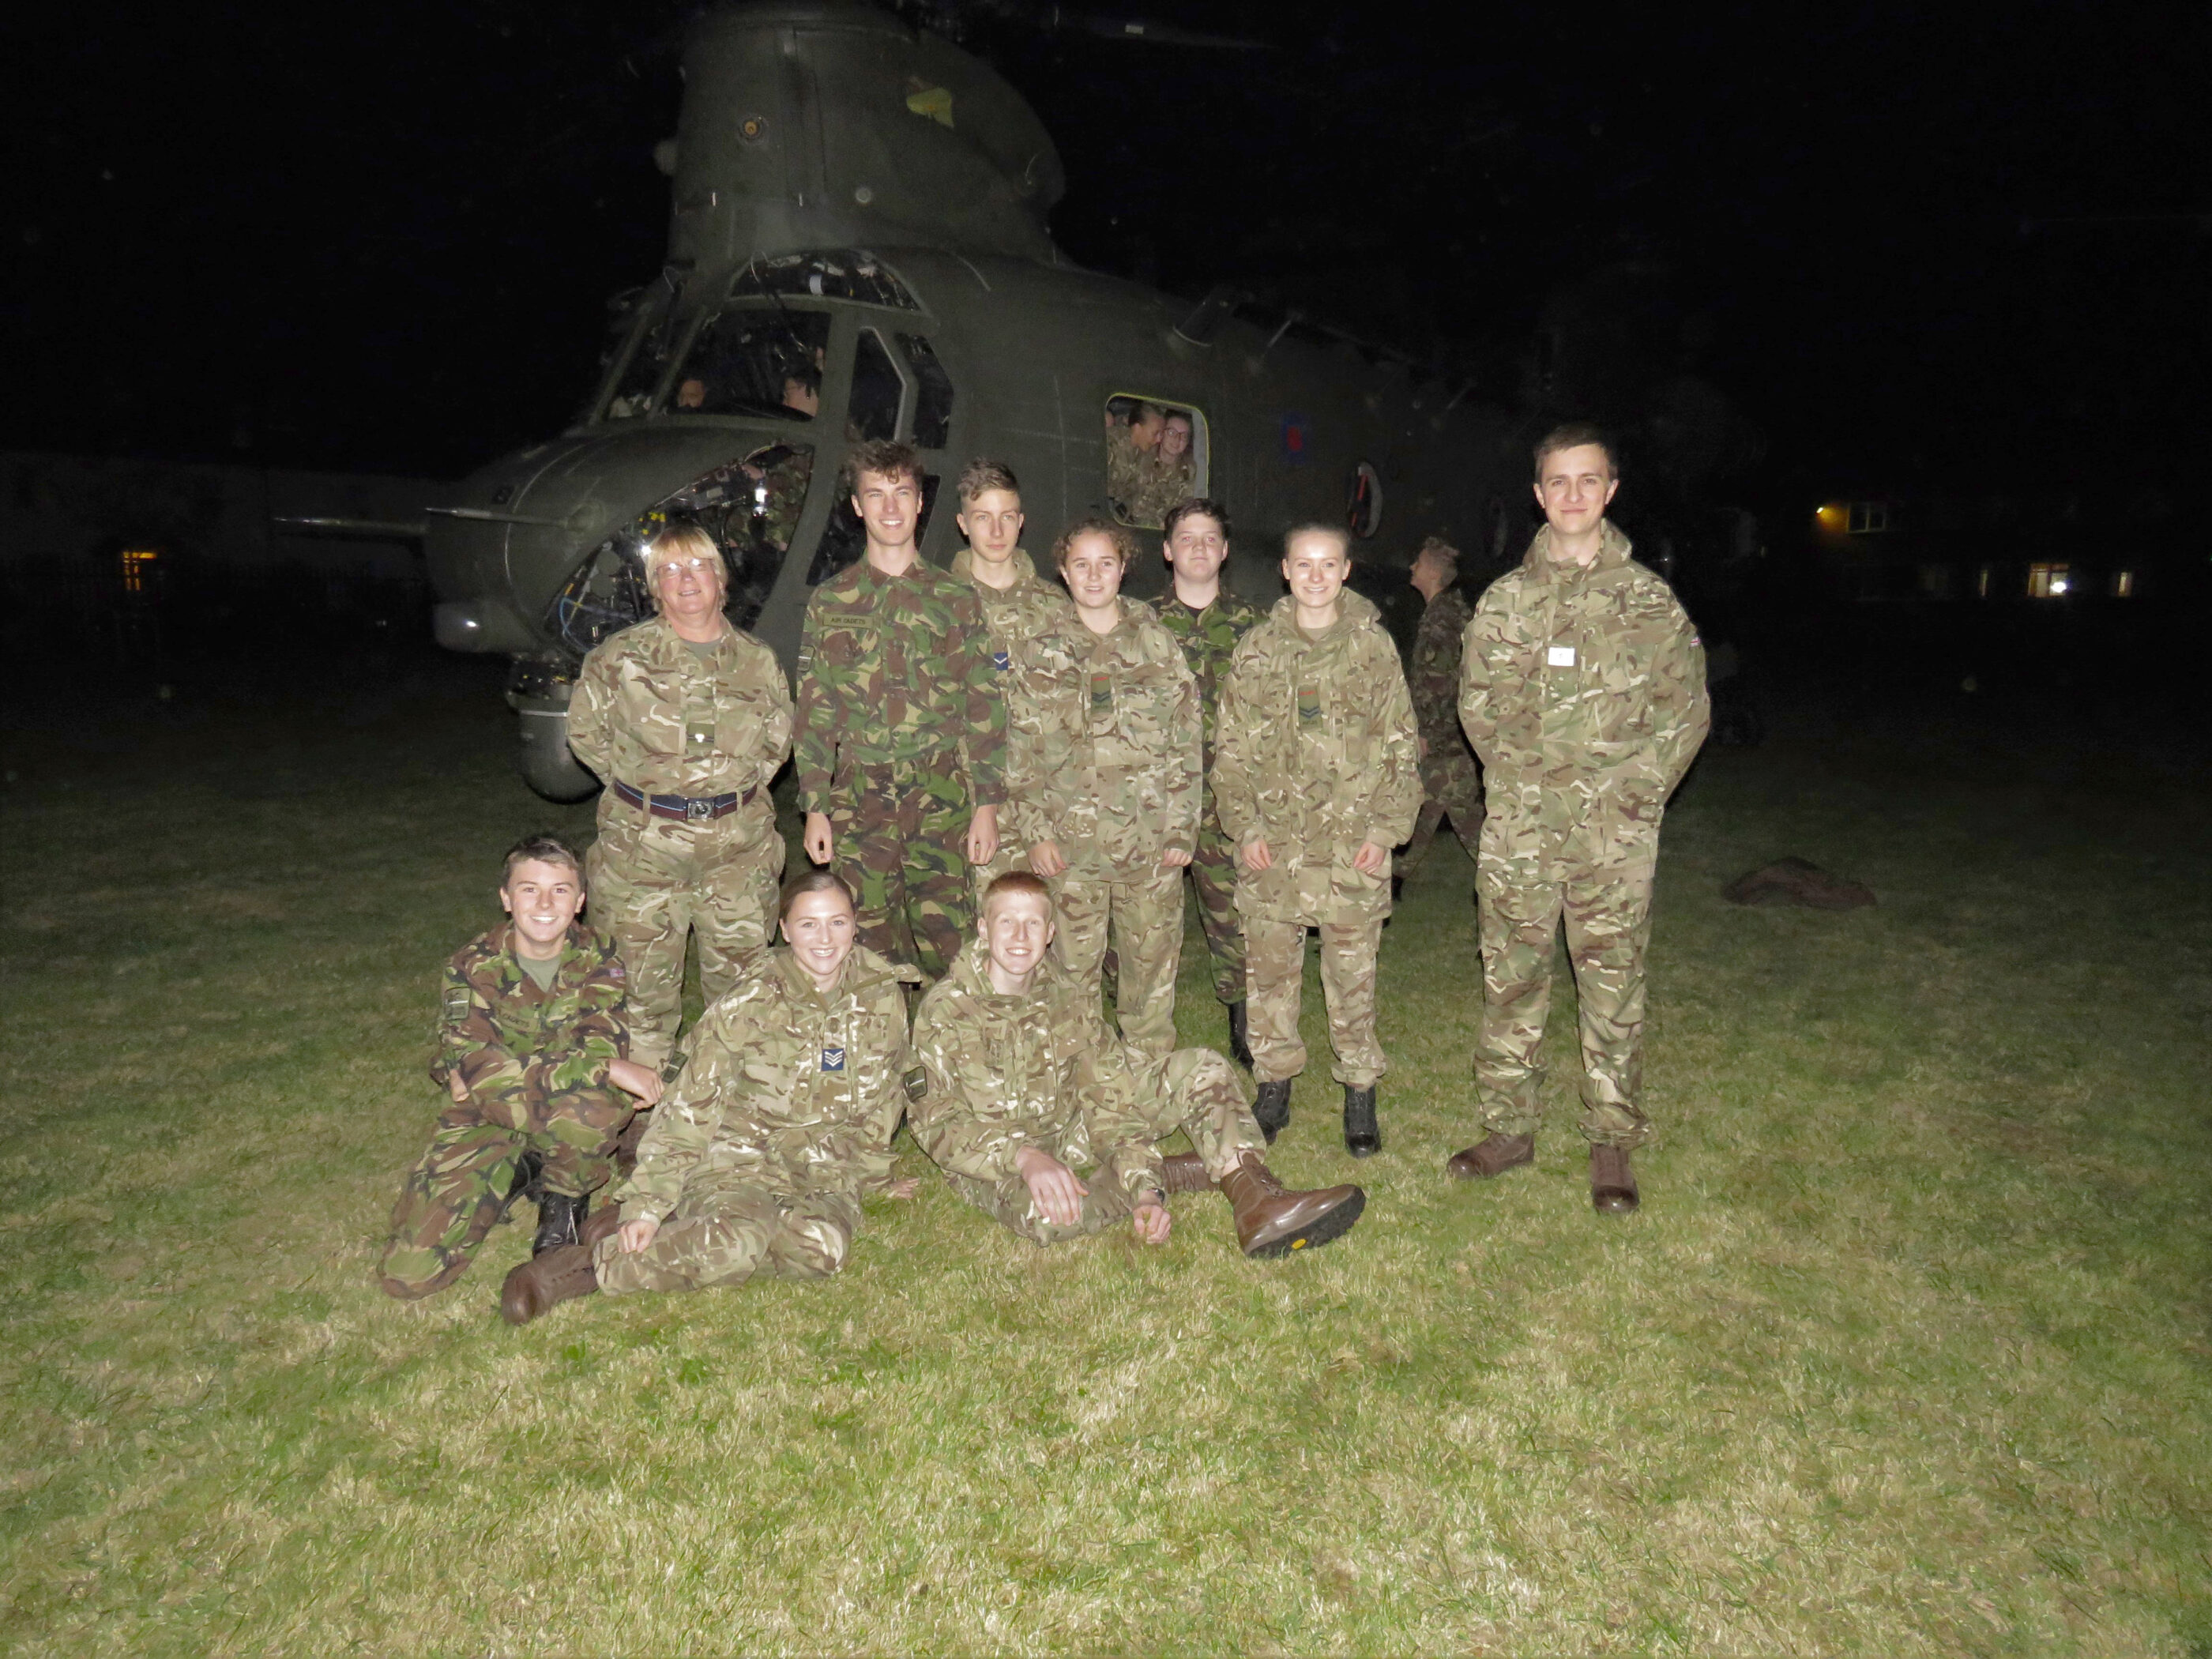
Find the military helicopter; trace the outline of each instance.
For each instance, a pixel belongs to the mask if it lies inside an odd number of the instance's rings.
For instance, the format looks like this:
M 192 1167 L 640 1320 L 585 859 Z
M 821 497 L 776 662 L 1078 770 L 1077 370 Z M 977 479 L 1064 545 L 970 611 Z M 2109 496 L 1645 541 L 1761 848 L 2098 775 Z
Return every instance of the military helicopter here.
M 696 519 L 722 543 L 733 569 L 730 614 L 793 662 L 811 590 L 863 553 L 865 540 L 837 473 L 849 442 L 896 437 L 918 450 L 927 471 L 921 552 L 941 564 L 961 545 L 951 486 L 969 458 L 988 454 L 1017 471 L 1033 541 L 1083 514 L 1114 514 L 1153 544 L 1159 509 L 1109 496 L 1107 454 L 1118 420 L 1180 416 L 1181 483 L 1224 501 L 1236 521 L 1237 588 L 1261 600 L 1279 592 L 1273 536 L 1297 521 L 1345 522 L 1361 548 L 1386 532 L 1398 568 L 1429 532 L 1469 548 L 1501 544 L 1521 474 L 1506 459 L 1507 418 L 1412 358 L 1218 289 L 1198 303 L 1079 268 L 1054 246 L 1046 222 L 1066 183 L 1054 142 L 1027 103 L 994 69 L 938 33 L 860 0 L 755 0 L 712 6 L 686 32 L 679 131 L 655 152 L 673 185 L 668 256 L 656 279 L 616 299 L 600 382 L 567 432 L 486 465 L 428 512 L 425 538 L 440 643 L 456 651 L 508 654 L 524 778 L 549 799 L 581 799 L 599 786 L 568 750 L 565 719 L 574 673 L 593 644 L 651 612 L 640 558 L 644 540 L 672 516 Z M 1139 568 L 1130 591 L 1164 586 L 1164 568 Z

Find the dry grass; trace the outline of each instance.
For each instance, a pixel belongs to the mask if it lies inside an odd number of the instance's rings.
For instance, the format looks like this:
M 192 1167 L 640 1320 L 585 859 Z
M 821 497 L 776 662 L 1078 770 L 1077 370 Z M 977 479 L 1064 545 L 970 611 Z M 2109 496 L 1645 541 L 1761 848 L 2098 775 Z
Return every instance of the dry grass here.
M 1464 860 L 1441 842 L 1386 941 L 1386 1154 L 1362 1168 L 1370 1217 L 1344 1245 L 1285 1264 L 1238 1259 L 1218 1199 L 1179 1199 L 1174 1241 L 1148 1253 L 1117 1237 L 1041 1254 L 927 1188 L 917 1206 L 879 1209 L 846 1275 L 823 1286 L 579 1304 L 518 1333 L 493 1316 L 496 1279 L 527 1243 L 510 1227 L 459 1289 L 422 1307 L 387 1302 L 370 1278 L 386 1207 L 436 1105 L 423 1074 L 435 963 L 484 918 L 493 859 L 508 836 L 551 818 L 506 772 L 496 707 L 423 698 L 359 731 L 239 714 L 84 750 L 82 730 L 19 739 L 9 805 L 1 1632 L 14 1651 L 1598 1651 L 2181 1654 L 2212 1651 L 2205 1065 L 2212 983 L 2200 773 L 2083 768 L 1985 731 L 1929 739 L 1796 720 L 1766 752 L 1709 756 L 1671 820 L 1657 932 L 1646 1209 L 1622 1224 L 1589 1214 L 1564 1079 L 1536 1170 L 1474 1192 L 1445 1182 L 1441 1159 L 1467 1139 L 1468 1010 L 1477 973 Z M 1787 851 L 1871 882 L 1882 907 L 1843 917 L 1725 907 L 1723 879 Z M 1276 1164 L 1291 1178 L 1341 1177 L 1326 1072 L 1316 1068 Z M 1186 1036 L 1218 1036 L 1194 947 L 1184 983 Z M 240 782 L 278 753 L 284 788 Z

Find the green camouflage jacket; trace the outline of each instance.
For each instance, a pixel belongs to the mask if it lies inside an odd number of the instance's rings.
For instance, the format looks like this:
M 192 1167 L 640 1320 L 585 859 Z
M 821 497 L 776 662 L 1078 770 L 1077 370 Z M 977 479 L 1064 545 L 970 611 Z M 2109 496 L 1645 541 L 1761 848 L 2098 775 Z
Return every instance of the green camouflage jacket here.
M 1262 620 L 1262 612 L 1222 586 L 1213 602 L 1202 611 L 1194 610 L 1176 598 L 1171 582 L 1167 594 L 1156 606 L 1160 623 L 1180 643 L 1200 692 L 1203 713 L 1203 753 L 1210 791 L 1216 736 L 1219 689 L 1240 641 Z
M 1471 614 L 1468 602 L 1456 586 L 1449 586 L 1427 603 L 1418 625 L 1410 656 L 1407 685 L 1418 731 L 1425 751 L 1424 764 L 1442 768 L 1455 757 L 1468 759 L 1457 708 L 1463 635 Z
M 1238 871 L 1239 907 L 1262 915 L 1322 919 L 1349 907 L 1362 913 L 1389 908 L 1389 878 L 1353 870 L 1352 860 L 1366 841 L 1389 849 L 1409 837 L 1422 801 L 1414 723 L 1399 654 L 1373 604 L 1347 588 L 1342 592 L 1339 621 L 1316 641 L 1308 641 L 1295 623 L 1295 601 L 1286 595 L 1240 645 L 1223 688 L 1213 780 L 1217 812 L 1224 832 L 1240 845 L 1264 838 L 1273 859 L 1271 869 Z
M 1488 808 L 1508 831 L 1553 839 L 1594 819 L 1652 825 L 1707 734 L 1711 717 L 1701 642 L 1665 580 L 1632 558 L 1629 539 L 1607 521 L 1598 558 L 1586 568 L 1548 558 L 1549 526 L 1538 532 L 1522 566 L 1494 581 L 1480 598 L 1465 632 L 1457 708 L 1463 727 L 1486 769 Z
M 1099 1178 L 1117 1185 L 1133 1199 L 1161 1190 L 1162 1165 L 1135 1102 L 1137 1086 L 1119 1038 L 1103 1024 L 1096 987 L 1079 985 L 1047 955 L 1026 997 L 1000 996 L 989 983 L 984 945 L 974 939 L 950 973 L 925 994 L 915 1020 L 915 1053 L 922 1077 L 908 1109 L 909 1127 L 928 1157 L 947 1171 L 994 1183 L 1018 1176 L 1016 1159 L 1022 1146 L 1036 1146 L 1073 1170 L 1097 1167 Z
M 1095 635 L 1077 618 L 1062 630 L 1033 638 L 1017 656 L 1017 676 L 1039 718 L 1039 731 L 1024 766 L 1010 784 L 1013 836 L 1024 846 L 1052 840 L 1078 878 L 1104 878 L 1156 870 L 1167 850 L 1194 851 L 1202 785 L 1201 717 L 1196 686 L 1180 647 L 1145 603 L 1124 597 L 1119 601 L 1121 619 L 1109 635 Z
M 481 935 L 451 958 L 443 978 L 438 1052 L 429 1074 L 443 1087 L 458 1076 L 488 1121 L 511 1127 L 524 1127 L 525 1103 L 578 1088 L 606 1086 L 608 1062 L 628 1056 L 624 969 L 611 943 L 579 924 L 571 927 L 566 950 L 550 988 L 542 992 L 514 956 L 511 923 Z
M 781 1196 L 795 1196 L 832 1190 L 856 1193 L 884 1183 L 894 1164 L 890 1146 L 907 1098 L 902 1083 L 909 1066 L 903 981 L 919 981 L 919 974 L 855 946 L 833 993 L 820 993 L 784 946 L 758 957 L 736 989 L 717 1000 L 686 1044 L 690 1057 L 678 1079 L 652 1115 L 632 1176 L 616 1194 L 623 1220 L 665 1218 L 676 1208 L 687 1177 L 696 1168 L 751 1181 Z
M 816 589 L 806 611 L 798 666 L 796 760 L 801 811 L 828 812 L 834 791 L 854 793 L 861 774 L 897 769 L 964 778 L 973 805 L 995 805 L 1003 799 L 1006 708 L 998 691 L 989 635 L 973 585 L 918 558 L 901 576 L 886 576 L 865 557 Z
M 766 787 L 789 751 L 794 708 L 783 672 L 771 651 L 744 631 L 729 627 L 713 652 L 702 658 L 665 618 L 656 616 L 605 640 L 586 656 L 570 702 L 568 741 L 577 757 L 608 783 L 618 781 L 648 793 L 702 797 Z

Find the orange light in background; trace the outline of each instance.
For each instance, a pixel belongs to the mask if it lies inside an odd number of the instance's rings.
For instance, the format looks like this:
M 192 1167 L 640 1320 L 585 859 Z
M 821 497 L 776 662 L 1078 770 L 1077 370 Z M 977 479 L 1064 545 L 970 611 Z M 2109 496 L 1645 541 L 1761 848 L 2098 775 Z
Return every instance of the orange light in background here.
M 125 591 L 135 593 L 145 592 L 151 573 L 151 568 L 159 562 L 160 555 L 156 549 L 126 549 L 120 554 L 123 583 Z
M 2070 589 L 2070 567 L 2064 563 L 2035 563 L 2029 567 L 2027 593 L 2031 599 L 2063 598 Z
M 1843 529 L 1848 522 L 1848 509 L 1842 503 L 1826 503 L 1818 507 L 1815 513 L 1816 523 L 1823 529 L 1835 531 Z

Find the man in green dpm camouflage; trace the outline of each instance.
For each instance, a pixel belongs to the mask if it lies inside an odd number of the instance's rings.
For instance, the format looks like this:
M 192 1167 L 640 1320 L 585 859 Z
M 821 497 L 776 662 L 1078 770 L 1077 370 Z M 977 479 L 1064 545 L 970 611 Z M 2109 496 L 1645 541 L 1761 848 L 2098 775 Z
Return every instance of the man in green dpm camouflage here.
M 870 1190 L 909 1197 L 915 1181 L 892 1182 L 890 1145 L 906 1097 L 902 1083 L 908 1066 L 903 984 L 920 975 L 858 946 L 851 894 L 834 873 L 815 870 L 795 878 L 782 900 L 782 945 L 755 959 L 741 985 L 711 1008 L 694 1037 L 685 1068 L 644 1139 L 635 1172 L 618 1193 L 621 1227 L 587 1248 L 552 1251 L 533 1261 L 522 1316 L 533 1319 L 557 1303 L 599 1290 L 611 1294 L 732 1286 L 754 1277 L 823 1278 L 841 1269 L 862 1220 L 860 1196 Z
M 1116 1006 L 1122 1038 L 1132 1055 L 1148 1073 L 1162 1066 L 1176 1046 L 1174 999 L 1183 929 L 1182 872 L 1192 858 L 1201 790 L 1200 714 L 1194 683 L 1180 648 L 1144 603 L 1120 596 L 1130 550 L 1122 532 L 1107 520 L 1088 517 L 1063 532 L 1054 550 L 1080 626 L 1032 639 L 1017 665 L 1042 722 L 1026 768 L 1012 782 L 1012 836 L 1026 846 L 1030 870 L 1047 879 L 1054 902 L 1059 960 L 1079 982 L 1098 988 L 1109 937 L 1118 960 Z
M 952 561 L 952 574 L 973 582 L 988 632 L 994 667 L 1006 708 L 1006 778 L 1034 770 L 1033 749 L 1040 729 L 1038 711 L 1017 665 L 1029 641 L 1066 629 L 1073 620 L 1073 607 L 1060 587 L 1039 578 L 1031 558 L 1019 544 L 1024 519 L 1016 476 L 1004 465 L 980 457 L 964 469 L 957 484 L 962 508 L 956 520 L 968 543 Z M 1027 866 L 1025 848 L 1009 832 L 1001 834 L 997 849 L 989 861 L 972 866 L 973 888 L 978 898 L 995 876 Z
M 569 746 L 605 783 L 588 874 L 599 920 L 612 936 L 629 974 L 635 1058 L 656 1070 L 667 1066 L 678 1040 L 687 936 L 698 933 L 702 988 L 710 1003 L 735 986 L 742 957 L 765 946 L 786 846 L 775 822 L 768 786 L 788 751 L 793 710 L 782 670 L 769 650 L 724 617 L 726 575 L 720 549 L 696 526 L 672 526 L 646 548 L 646 571 L 660 614 L 606 639 L 586 658 L 570 706 Z
M 1210 497 L 1189 497 L 1168 509 L 1162 550 L 1171 570 L 1170 591 L 1156 606 L 1161 623 L 1182 647 L 1200 698 L 1204 776 L 1198 835 L 1189 871 L 1212 963 L 1215 994 L 1227 1012 L 1231 1052 L 1249 1071 L 1253 1064 L 1248 1030 L 1244 938 L 1236 907 L 1237 849 L 1219 823 L 1212 786 L 1219 690 L 1238 642 L 1261 619 L 1261 611 L 1229 590 L 1223 579 L 1231 545 L 1227 508 Z
M 1244 924 L 1258 1119 L 1271 1140 L 1289 1121 L 1291 1085 L 1307 1059 L 1298 1030 L 1307 927 L 1317 926 L 1336 1079 L 1344 1085 L 1344 1143 L 1355 1158 L 1380 1150 L 1376 1085 L 1388 1066 L 1376 1034 L 1376 969 L 1382 924 L 1390 913 L 1389 854 L 1410 833 L 1420 800 L 1415 729 L 1400 657 L 1373 605 L 1344 586 L 1351 568 L 1349 537 L 1340 527 L 1304 526 L 1285 537 L 1283 570 L 1291 591 L 1237 647 L 1222 696 L 1213 786 L 1222 827 L 1239 845 L 1238 907 Z
M 575 854 L 552 836 L 528 836 L 508 852 L 499 895 L 511 921 L 465 946 L 448 963 L 443 988 L 438 1053 L 430 1074 L 451 1096 L 427 1151 L 402 1188 L 382 1261 L 382 1287 L 396 1298 L 417 1299 L 445 1288 L 462 1275 L 480 1243 L 533 1177 L 543 1185 L 536 1252 L 575 1243 L 583 1234 L 589 1194 L 609 1180 L 616 1141 L 639 1100 L 649 1106 L 661 1093 L 658 1073 L 627 1060 L 623 966 L 610 945 L 578 922 L 586 892 Z
M 1478 859 L 1483 811 L 1481 783 L 1476 763 L 1460 725 L 1457 710 L 1462 635 L 1472 612 L 1456 582 L 1458 551 L 1439 537 L 1425 539 L 1412 567 L 1408 580 L 1426 601 L 1412 648 L 1407 680 L 1418 729 L 1424 799 L 1412 836 L 1395 866 L 1400 878 L 1418 867 L 1442 821 L 1447 817 L 1471 860 Z
M 956 960 L 974 908 L 968 866 L 988 863 L 997 851 L 1006 744 L 1006 702 L 999 694 L 988 629 L 972 584 L 923 562 L 916 547 L 923 475 L 915 453 L 900 443 L 860 444 L 847 459 L 844 480 L 866 535 L 866 556 L 818 587 L 807 606 L 798 669 L 796 759 L 808 857 L 836 869 L 857 894 L 861 943 L 887 958 L 912 961 L 935 976 Z
M 1708 732 L 1710 714 L 1701 644 L 1665 580 L 1631 558 L 1631 543 L 1604 515 L 1619 484 L 1612 450 L 1595 428 L 1572 424 L 1551 433 L 1537 446 L 1535 494 L 1547 518 L 1522 565 L 1489 586 L 1466 630 L 1458 707 L 1464 729 L 1486 768 L 1489 803 L 1478 872 L 1486 994 L 1474 1072 L 1485 1139 L 1449 1160 L 1455 1177 L 1490 1177 L 1530 1161 L 1540 1119 L 1540 1045 L 1547 1012 L 1553 945 L 1563 917 L 1579 1004 L 1583 1135 L 1590 1144 L 1591 1200 L 1600 1212 L 1626 1212 L 1639 1202 L 1628 1155 L 1650 1133 L 1640 1100 L 1645 994 L 1644 967 L 1662 811 Z
M 909 1121 L 915 1136 L 961 1196 L 1034 1244 L 1045 1245 L 1097 1232 L 1127 1216 L 1140 1241 L 1164 1243 L 1171 1230 L 1164 1194 L 1217 1186 L 1230 1200 L 1240 1248 L 1249 1256 L 1275 1256 L 1328 1243 L 1351 1228 L 1365 1197 L 1355 1185 L 1301 1193 L 1284 1190 L 1261 1159 L 1262 1139 L 1229 1063 L 1208 1049 L 1180 1049 L 1152 1072 L 1133 1066 L 1102 1018 L 1095 988 L 1080 985 L 1050 956 L 1054 908 L 1042 880 L 1018 871 L 996 879 L 986 896 L 977 937 L 951 974 L 926 994 L 916 1019 Z M 1163 1159 L 1153 1143 L 1182 1128 L 1196 1152 Z

